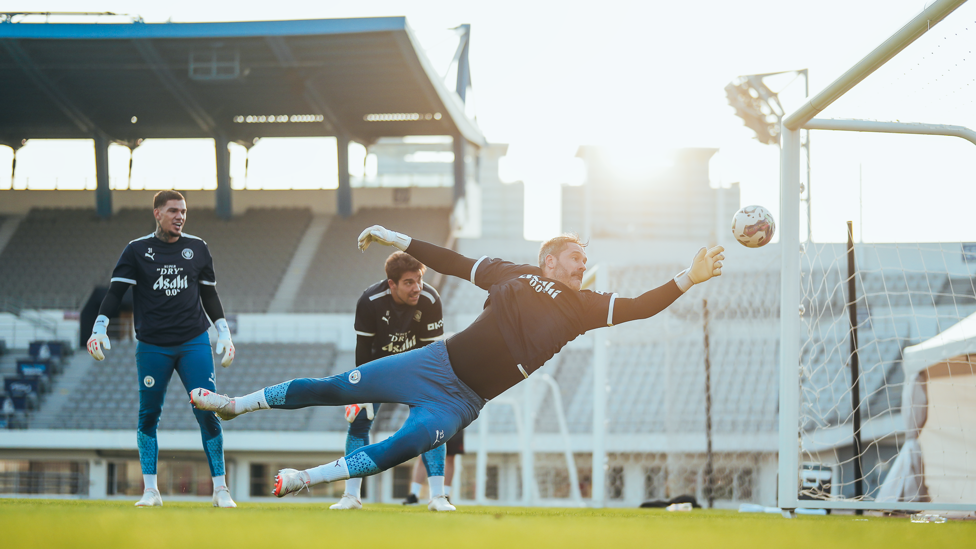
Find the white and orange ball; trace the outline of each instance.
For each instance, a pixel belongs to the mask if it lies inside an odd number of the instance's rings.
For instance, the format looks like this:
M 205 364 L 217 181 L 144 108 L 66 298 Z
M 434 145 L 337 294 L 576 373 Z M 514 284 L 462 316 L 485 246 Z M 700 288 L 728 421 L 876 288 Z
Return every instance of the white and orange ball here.
M 758 248 L 767 244 L 772 238 L 775 232 L 775 222 L 772 216 L 766 208 L 756 205 L 750 205 L 740 209 L 734 214 L 732 222 L 732 233 L 736 240 L 743 245 L 750 248 Z

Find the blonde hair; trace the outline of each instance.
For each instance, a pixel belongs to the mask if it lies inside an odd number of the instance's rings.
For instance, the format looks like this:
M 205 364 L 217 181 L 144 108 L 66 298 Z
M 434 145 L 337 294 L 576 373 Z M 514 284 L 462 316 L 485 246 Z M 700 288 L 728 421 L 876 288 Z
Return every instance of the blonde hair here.
M 558 256 L 566 245 L 573 243 L 577 244 L 584 249 L 588 243 L 584 243 L 578 234 L 574 233 L 564 233 L 548 240 L 542 243 L 539 254 L 539 268 L 545 268 L 545 258 L 549 255 Z

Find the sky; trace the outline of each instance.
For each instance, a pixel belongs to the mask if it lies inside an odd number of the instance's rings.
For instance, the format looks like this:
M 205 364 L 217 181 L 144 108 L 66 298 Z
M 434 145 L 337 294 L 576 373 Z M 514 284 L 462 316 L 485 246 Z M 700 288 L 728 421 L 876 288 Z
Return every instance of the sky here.
M 924 8 L 918 0 L 763 0 L 679 2 L 636 1 L 558 2 L 497 0 L 493 2 L 421 1 L 321 2 L 278 1 L 225 3 L 73 0 L 63 1 L 23 1 L 12 8 L 27 11 L 109 11 L 141 15 L 146 22 L 177 22 L 364 17 L 404 15 L 436 67 L 445 68 L 457 42 L 449 28 L 471 24 L 472 108 L 488 141 L 511 145 L 500 171 L 504 181 L 524 180 L 527 190 L 527 237 L 542 238 L 558 231 L 558 211 L 548 199 L 563 183 L 579 183 L 583 176 L 575 152 L 580 145 L 601 145 L 629 152 L 634 161 L 646 163 L 678 147 L 712 147 L 720 150 L 710 166 L 713 186 L 740 183 L 742 204 L 763 204 L 778 218 L 779 148 L 758 143 L 727 103 L 723 87 L 737 76 L 809 68 L 811 94 L 829 84 Z M 854 219 L 856 237 L 865 241 L 924 240 L 976 240 L 976 228 L 968 212 L 976 194 L 976 147 L 957 138 L 812 132 L 811 147 L 814 240 L 839 242 L 843 237 L 843 220 Z M 964 125 L 976 129 L 976 58 L 970 51 L 976 43 L 976 2 L 969 2 L 827 110 L 819 117 L 877 119 Z M 160 173 L 213 186 L 213 143 L 156 141 L 137 149 L 134 179 Z M 33 177 L 35 182 L 95 173 L 91 145 L 31 142 L 18 153 L 18 177 Z M 252 150 L 250 179 L 303 165 L 305 171 L 288 174 L 290 180 L 316 185 L 330 158 L 294 163 L 323 148 L 321 144 L 264 140 Z M 788 113 L 803 100 L 803 80 L 775 82 Z M 126 173 L 128 150 L 114 149 L 110 160 L 114 173 Z M 242 169 L 243 155 L 234 155 L 232 174 Z M 47 163 L 52 148 L 58 147 L 60 164 Z M 9 149 L 0 147 L 0 167 L 10 160 Z M 177 165 L 167 160 L 176 152 L 187 160 Z

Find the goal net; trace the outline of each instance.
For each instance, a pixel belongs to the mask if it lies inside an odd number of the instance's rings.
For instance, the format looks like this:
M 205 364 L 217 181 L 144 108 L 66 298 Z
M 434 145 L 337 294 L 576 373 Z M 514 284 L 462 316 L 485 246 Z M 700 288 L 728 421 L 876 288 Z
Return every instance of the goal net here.
M 882 55 L 861 63 L 784 121 L 780 221 L 782 257 L 779 505 L 784 508 L 804 508 L 976 511 L 976 428 L 970 418 L 976 410 L 976 229 L 970 210 L 976 196 L 972 166 L 976 156 L 976 58 L 971 50 L 976 36 L 976 3 L 936 1 L 878 49 L 903 41 L 914 24 L 917 38 L 874 72 Z M 799 167 L 801 139 L 806 139 L 808 129 L 814 129 L 812 182 Z M 811 229 L 808 233 L 800 202 L 810 199 Z M 860 70 L 867 78 L 846 78 Z

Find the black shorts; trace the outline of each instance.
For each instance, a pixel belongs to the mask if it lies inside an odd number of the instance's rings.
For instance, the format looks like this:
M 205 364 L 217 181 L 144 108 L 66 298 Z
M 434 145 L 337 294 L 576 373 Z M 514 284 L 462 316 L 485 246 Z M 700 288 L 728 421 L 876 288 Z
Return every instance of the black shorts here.
M 446 444 L 446 454 L 451 455 L 464 454 L 464 430 L 462 429 L 455 434 Z

